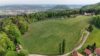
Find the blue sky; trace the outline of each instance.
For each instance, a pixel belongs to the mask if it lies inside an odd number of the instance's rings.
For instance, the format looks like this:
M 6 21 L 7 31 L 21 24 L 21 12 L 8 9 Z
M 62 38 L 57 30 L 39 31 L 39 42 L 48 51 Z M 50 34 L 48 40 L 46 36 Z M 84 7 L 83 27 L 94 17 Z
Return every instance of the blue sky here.
M 0 5 L 4 5 L 17 4 L 91 4 L 100 2 L 100 0 L 0 0 Z

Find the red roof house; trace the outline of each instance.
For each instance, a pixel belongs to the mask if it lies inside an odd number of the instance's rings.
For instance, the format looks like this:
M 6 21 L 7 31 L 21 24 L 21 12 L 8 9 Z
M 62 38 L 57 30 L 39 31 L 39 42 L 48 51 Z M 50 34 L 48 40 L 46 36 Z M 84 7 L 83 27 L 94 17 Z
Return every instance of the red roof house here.
M 95 50 L 95 54 L 98 56 L 100 56 L 100 48 L 96 48 Z
M 84 50 L 86 51 L 84 51 L 87 56 L 90 56 L 92 54 L 91 50 L 87 49 Z
M 83 55 L 76 51 L 75 50 L 72 54 L 72 56 L 83 56 Z

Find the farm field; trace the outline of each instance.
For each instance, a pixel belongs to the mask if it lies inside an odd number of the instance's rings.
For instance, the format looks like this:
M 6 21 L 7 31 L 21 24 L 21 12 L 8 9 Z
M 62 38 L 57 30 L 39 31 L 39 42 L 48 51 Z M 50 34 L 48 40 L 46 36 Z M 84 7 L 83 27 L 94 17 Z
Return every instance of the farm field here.
M 80 39 L 82 32 L 88 24 L 88 21 L 90 17 L 88 16 L 77 16 L 76 18 L 72 18 L 58 19 L 52 19 L 36 22 L 35 22 L 31 24 L 30 25 L 28 32 L 25 32 L 27 33 L 23 35 L 22 42 L 23 47 L 27 49 L 29 52 L 29 53 L 36 54 L 59 54 L 59 44 L 63 41 L 61 40 L 65 39 L 65 51 L 66 53 L 72 50 L 77 44 Z

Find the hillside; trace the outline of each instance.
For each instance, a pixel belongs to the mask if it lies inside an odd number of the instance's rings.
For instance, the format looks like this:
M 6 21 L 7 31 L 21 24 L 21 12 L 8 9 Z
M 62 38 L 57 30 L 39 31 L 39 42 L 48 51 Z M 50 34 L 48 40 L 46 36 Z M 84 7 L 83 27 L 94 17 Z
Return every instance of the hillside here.
M 88 16 L 79 16 L 75 18 L 70 18 L 68 19 L 69 18 L 62 19 L 60 18 L 57 20 L 54 19 L 42 21 L 36 22 L 30 25 L 28 32 L 24 35 L 23 36 L 22 41 L 23 39 L 22 43 L 24 48 L 26 48 L 30 53 L 41 54 L 59 54 L 59 44 L 63 41 L 61 40 L 65 39 L 65 47 L 66 45 L 65 51 L 66 53 L 72 50 L 77 44 L 81 36 L 83 30 L 88 24 L 87 22 L 89 18 Z
M 96 4 L 87 5 L 82 7 L 80 10 L 84 12 L 88 12 L 91 13 L 91 12 L 96 14 L 100 14 L 100 3 L 96 3 Z

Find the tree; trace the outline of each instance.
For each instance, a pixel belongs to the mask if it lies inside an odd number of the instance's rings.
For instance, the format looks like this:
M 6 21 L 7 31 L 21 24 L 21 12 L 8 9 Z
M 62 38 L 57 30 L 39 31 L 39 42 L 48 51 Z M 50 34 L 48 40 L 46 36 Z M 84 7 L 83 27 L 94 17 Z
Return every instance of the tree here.
M 91 46 L 89 44 L 86 48 L 90 50 L 91 48 Z
M 63 38 L 62 47 L 62 52 L 64 55 L 65 51 L 65 40 Z
M 24 21 L 26 20 L 22 17 L 13 17 L 15 18 L 11 18 L 12 22 L 18 27 L 22 35 L 23 34 L 28 30 L 28 25 L 27 21 Z
M 4 56 L 4 55 L 7 51 L 12 50 L 12 51 L 16 49 L 15 48 L 14 44 L 8 37 L 6 33 L 2 32 L 0 32 L 0 56 Z
M 92 24 L 91 26 L 90 24 L 87 30 L 87 31 L 92 32 L 93 30 Z
M 94 43 L 91 48 L 92 48 L 92 51 L 93 53 L 96 48 L 96 43 Z
M 59 54 L 64 54 L 65 52 L 65 40 L 63 39 L 62 43 L 59 44 Z
M 11 40 L 15 43 L 15 45 L 18 43 L 20 43 L 21 34 L 19 30 L 15 24 L 7 24 L 9 25 L 5 25 L 3 28 L 3 31 L 6 32 L 6 33 Z
M 94 45 L 88 45 L 86 48 L 92 51 L 93 54 L 94 52 L 94 51 L 96 48 L 96 43 L 92 44 Z
M 98 28 L 100 28 L 100 16 L 94 16 L 92 19 L 91 23 Z

